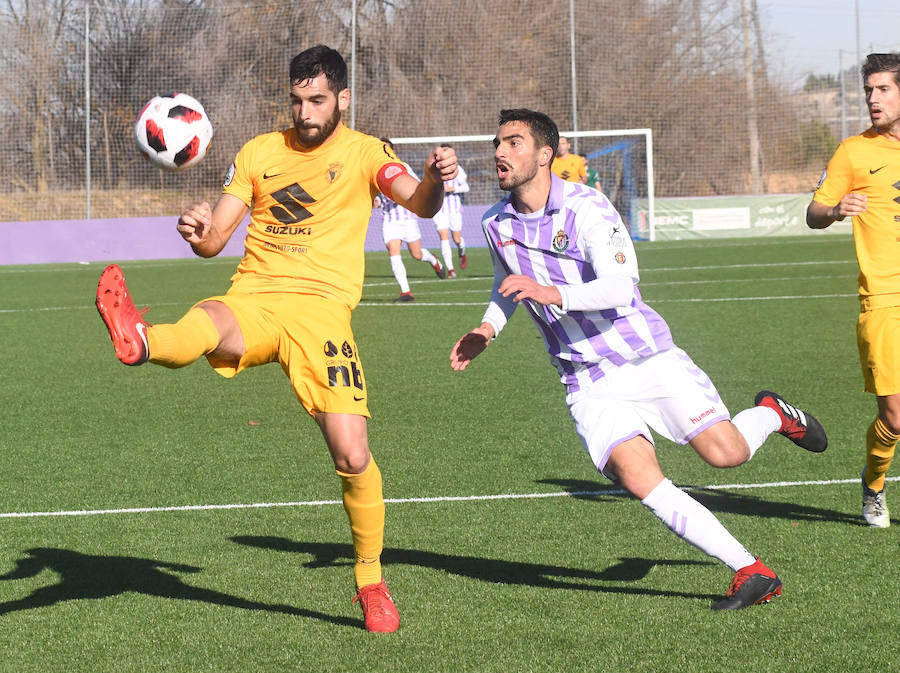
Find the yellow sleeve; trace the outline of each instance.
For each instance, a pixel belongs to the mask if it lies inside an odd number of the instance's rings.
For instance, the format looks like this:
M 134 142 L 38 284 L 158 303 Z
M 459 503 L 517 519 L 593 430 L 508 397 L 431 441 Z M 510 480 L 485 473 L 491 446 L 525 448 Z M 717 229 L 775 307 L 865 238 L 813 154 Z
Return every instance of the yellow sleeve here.
M 827 206 L 833 206 L 839 202 L 842 197 L 853 190 L 853 169 L 849 153 L 844 142 L 841 144 L 829 161 L 814 195 L 812 200 Z
M 253 155 L 252 140 L 243 146 L 235 158 L 226 176 L 223 188 L 223 193 L 231 194 L 241 199 L 248 207 L 252 205 L 253 195 L 253 181 L 251 176 L 250 167 Z

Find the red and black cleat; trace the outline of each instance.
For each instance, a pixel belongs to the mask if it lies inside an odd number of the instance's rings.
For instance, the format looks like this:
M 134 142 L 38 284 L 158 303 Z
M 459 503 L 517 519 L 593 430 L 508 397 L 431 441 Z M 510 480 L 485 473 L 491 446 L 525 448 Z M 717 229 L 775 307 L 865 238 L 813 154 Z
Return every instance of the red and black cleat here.
M 775 597 L 782 594 L 782 583 L 776 574 L 761 562 L 757 556 L 755 563 L 738 570 L 735 575 L 725 598 L 713 604 L 710 609 L 717 610 L 734 610 L 769 602 Z
M 811 452 L 822 452 L 827 448 L 828 442 L 826 433 L 820 422 L 812 415 L 788 403 L 779 394 L 765 390 L 759 392 L 755 398 L 755 405 L 772 408 L 779 415 L 782 424 L 778 432 L 789 439 L 797 445 Z

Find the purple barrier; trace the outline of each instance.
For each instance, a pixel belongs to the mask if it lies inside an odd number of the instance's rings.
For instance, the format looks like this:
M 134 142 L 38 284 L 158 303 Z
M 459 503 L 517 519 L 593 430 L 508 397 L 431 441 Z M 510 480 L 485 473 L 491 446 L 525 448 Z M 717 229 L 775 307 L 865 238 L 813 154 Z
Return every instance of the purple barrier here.
M 485 247 L 484 235 L 481 226 L 481 217 L 489 206 L 483 205 L 462 206 L 463 227 L 462 231 L 467 247 Z M 440 240 L 432 220 L 424 218 L 418 218 L 422 244 L 440 258 Z M 366 251 L 385 250 L 381 228 L 381 212 L 375 211 L 368 230 L 366 244 Z
M 194 257 L 192 250 L 175 230 L 176 216 L 159 217 L 85 220 L 30 221 L 0 223 L 0 265 L 180 258 Z M 242 223 L 222 254 L 229 255 L 242 255 L 246 223 Z
M 175 230 L 176 216 L 158 217 L 109 219 L 0 222 L 0 265 L 15 265 L 53 263 L 122 261 L 154 259 L 190 258 L 195 255 Z M 469 247 L 483 247 L 484 243 L 480 222 L 485 206 L 463 206 L 463 234 Z M 372 216 L 366 239 L 366 251 L 385 250 L 381 233 L 381 213 L 377 209 Z M 239 257 L 243 255 L 243 242 L 248 220 L 245 220 L 238 228 L 220 255 Z M 432 248 L 439 248 L 439 240 L 431 219 L 419 219 L 423 245 Z

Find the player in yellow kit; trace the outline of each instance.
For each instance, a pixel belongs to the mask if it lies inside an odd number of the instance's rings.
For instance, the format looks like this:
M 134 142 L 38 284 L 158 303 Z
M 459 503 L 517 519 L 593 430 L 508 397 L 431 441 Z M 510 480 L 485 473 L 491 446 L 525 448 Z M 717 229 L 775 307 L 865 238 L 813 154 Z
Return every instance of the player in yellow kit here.
M 587 167 L 585 158 L 579 155 L 570 152 L 571 145 L 568 139 L 564 136 L 560 136 L 558 148 L 557 152 L 551 164 L 551 171 L 564 180 L 572 182 L 579 182 L 585 185 L 587 178 Z
M 380 559 L 383 544 L 384 510 L 381 475 L 367 444 L 367 386 L 349 318 L 360 298 L 364 273 L 364 242 L 373 199 L 380 192 L 422 217 L 431 217 L 442 206 L 443 183 L 457 175 L 457 161 L 453 149 L 435 148 L 426 160 L 423 181 L 415 180 L 384 142 L 343 126 L 340 114 L 350 106 L 346 64 L 338 52 L 319 45 L 297 55 L 290 64 L 290 98 L 293 128 L 254 137 L 239 151 L 225 179 L 223 194 L 212 209 L 206 202 L 187 206 L 178 221 L 177 230 L 199 257 L 218 255 L 249 210 L 245 252 L 226 294 L 200 301 L 175 324 L 151 325 L 133 305 L 120 267 L 111 264 L 99 278 L 96 303 L 121 361 L 132 366 L 148 362 L 170 367 L 182 367 L 205 355 L 217 372 L 229 378 L 249 367 L 277 361 L 288 376 L 300 402 L 319 425 L 341 481 L 344 504 L 350 523 L 355 553 L 356 602 L 361 603 L 368 631 L 392 632 L 399 627 L 399 615 L 383 580 Z
M 861 308 L 857 329 L 857 339 L 866 391 L 877 395 L 878 415 L 868 428 L 866 442 L 866 463 L 862 473 L 863 515 L 870 527 L 888 527 L 890 523 L 884 488 L 886 476 L 900 436 L 900 104 L 900 103 L 900 53 L 869 54 L 862 68 L 866 98 L 872 126 L 862 134 L 845 139 L 831 158 L 807 211 L 807 224 L 812 228 L 822 228 L 851 216 L 859 269 L 859 293 Z

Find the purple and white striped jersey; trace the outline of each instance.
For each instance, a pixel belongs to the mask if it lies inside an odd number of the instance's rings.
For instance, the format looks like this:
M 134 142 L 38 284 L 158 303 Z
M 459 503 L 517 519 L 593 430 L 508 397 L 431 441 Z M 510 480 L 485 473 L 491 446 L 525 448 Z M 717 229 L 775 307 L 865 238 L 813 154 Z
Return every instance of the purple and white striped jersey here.
M 414 213 L 399 205 L 383 193 L 378 196 L 379 205 L 383 213 L 383 224 L 391 224 L 412 221 L 418 222 Z M 411 176 L 417 177 L 409 165 L 404 162 L 407 171 Z
M 452 187 L 452 191 L 445 191 L 443 203 L 440 212 L 449 217 L 461 217 L 461 199 L 460 194 L 465 193 L 469 191 L 469 186 L 467 182 L 467 174 L 461 166 L 458 166 L 458 175 L 444 185 Z
M 542 335 L 552 363 L 556 366 L 568 392 L 575 392 L 589 381 L 599 380 L 607 372 L 632 360 L 669 349 L 674 345 L 670 331 L 664 319 L 642 301 L 637 285 L 639 277 L 634 247 L 620 216 L 604 194 L 578 183 L 564 181 L 553 175 L 548 201 L 543 213 L 524 215 L 517 212 L 508 197 L 495 205 L 483 215 L 482 225 L 492 257 L 495 276 L 494 291 L 484 318 L 499 333 L 517 306 L 516 302 L 499 294 L 497 288 L 508 274 L 521 274 L 533 278 L 540 284 L 576 288 L 601 277 L 617 276 L 631 278 L 633 291 L 628 305 L 600 310 L 564 310 L 556 306 L 547 306 L 528 300 L 522 301 Z

